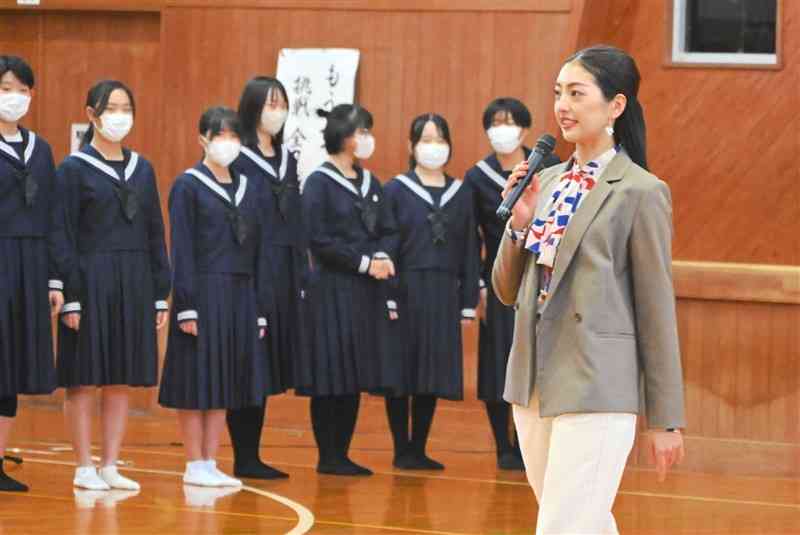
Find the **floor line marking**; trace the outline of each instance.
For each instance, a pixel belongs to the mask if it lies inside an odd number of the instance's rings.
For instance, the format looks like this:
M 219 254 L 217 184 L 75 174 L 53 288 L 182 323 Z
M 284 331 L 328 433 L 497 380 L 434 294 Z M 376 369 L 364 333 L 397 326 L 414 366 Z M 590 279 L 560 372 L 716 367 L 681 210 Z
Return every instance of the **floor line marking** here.
M 733 498 L 724 498 L 658 493 L 643 491 L 626 491 L 622 490 L 617 493 L 623 495 L 655 498 L 672 499 L 733 504 L 763 506 L 794 509 L 800 510 L 800 503 L 795 504 L 778 502 L 770 502 L 751 500 L 744 500 Z M 512 481 L 457 477 L 395 472 L 376 472 L 374 474 L 430 479 L 446 480 L 516 486 L 528 486 L 527 481 Z M 134 453 L 153 454 L 168 456 L 184 456 L 180 454 L 161 451 L 143 450 L 123 447 L 122 450 Z M 270 461 L 272 464 L 310 469 L 314 469 L 314 466 Z M 648 471 L 654 471 L 650 469 L 632 467 L 625 470 Z M 163 471 L 164 473 L 173 474 L 178 472 L 171 472 Z M 316 523 L 323 523 L 319 519 Z
M 245 485 L 241 488 L 243 490 L 272 499 L 293 510 L 298 518 L 296 526 L 286 533 L 286 535 L 302 535 L 308 532 L 314 524 L 315 520 L 313 513 L 304 506 L 285 497 Z M 164 475 L 179 476 L 184 475 L 180 472 L 165 470 L 144 468 L 124 467 L 119 470 L 126 471 Z M 25 462 L 44 464 L 53 464 L 67 466 L 75 466 L 74 462 L 44 460 L 45 459 L 29 459 Z

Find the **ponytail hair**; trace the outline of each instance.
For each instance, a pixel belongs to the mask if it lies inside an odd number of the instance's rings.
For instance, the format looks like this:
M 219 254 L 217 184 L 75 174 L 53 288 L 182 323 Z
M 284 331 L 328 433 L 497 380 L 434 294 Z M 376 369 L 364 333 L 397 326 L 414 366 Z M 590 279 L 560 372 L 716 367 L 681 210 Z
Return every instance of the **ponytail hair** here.
M 638 99 L 638 93 L 641 77 L 634 59 L 626 52 L 618 48 L 606 45 L 597 45 L 582 50 L 567 59 L 566 63 L 577 62 L 594 77 L 606 100 L 610 101 L 618 94 L 624 95 L 627 100 L 625 110 L 617 119 L 614 126 L 614 143 L 621 145 L 633 161 L 642 168 L 647 169 L 646 128 L 643 109 Z
M 135 101 L 132 91 L 122 82 L 115 80 L 104 80 L 95 84 L 88 92 L 85 105 L 93 109 L 96 117 L 99 117 L 106 109 L 112 92 L 118 89 L 122 90 L 128 95 L 133 113 L 135 114 Z M 82 138 L 81 143 L 81 148 L 90 143 L 94 136 L 94 125 L 90 121 L 88 129 Z
M 374 123 L 372 115 L 368 110 L 356 104 L 339 104 L 329 111 L 324 109 L 317 109 L 316 114 L 327 121 L 323 130 L 323 134 L 326 150 L 331 155 L 340 154 L 344 149 L 344 144 L 346 139 L 354 135 L 358 129 L 372 129 Z

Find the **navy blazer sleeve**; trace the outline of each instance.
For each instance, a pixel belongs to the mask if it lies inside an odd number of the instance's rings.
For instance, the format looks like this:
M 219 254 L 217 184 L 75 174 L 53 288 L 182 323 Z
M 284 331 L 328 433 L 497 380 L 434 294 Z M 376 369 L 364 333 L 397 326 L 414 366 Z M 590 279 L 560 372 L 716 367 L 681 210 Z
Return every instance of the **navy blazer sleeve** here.
M 467 203 L 467 224 L 460 230 L 463 232 L 464 248 L 463 260 L 460 269 L 460 287 L 461 291 L 460 300 L 462 315 L 466 318 L 474 318 L 474 312 L 479 300 L 479 284 L 481 268 L 480 255 L 480 244 L 478 240 L 477 226 L 473 199 L 474 195 L 472 188 L 468 183 L 461 187 L 469 188 L 469 196 L 470 202 Z
M 60 208 L 58 202 L 59 197 L 57 194 L 58 181 L 56 175 L 56 171 L 51 149 L 48 144 L 47 148 L 46 161 L 47 172 L 41 176 L 41 180 L 39 192 L 44 198 L 45 208 L 48 219 L 48 229 L 47 233 L 49 256 L 48 273 L 49 271 L 49 286 L 50 290 L 59 290 L 63 292 L 63 279 L 56 258 L 57 247 L 54 241 L 57 234 Z
M 149 184 L 150 194 L 149 204 L 150 210 L 148 225 L 148 231 L 149 253 L 156 300 L 156 309 L 161 310 L 167 310 L 166 300 L 169 295 L 171 286 L 170 275 L 170 268 L 166 250 L 164 225 L 156 179 L 151 167 L 150 174 L 152 184 Z
M 80 312 L 81 308 L 80 303 L 83 291 L 77 240 L 80 217 L 80 176 L 76 172 L 73 164 L 67 160 L 59 166 L 56 172 L 56 193 L 57 203 L 53 211 L 52 232 L 50 239 L 50 250 L 52 261 L 63 282 L 65 305 L 61 313 Z
M 179 178 L 175 183 L 170 193 L 169 202 L 169 214 L 171 226 L 171 255 L 173 267 L 172 285 L 173 289 L 173 304 L 177 313 L 178 322 L 198 319 L 195 301 L 195 274 L 196 270 L 194 250 L 195 244 L 195 194 L 191 187 L 184 181 Z
M 256 258 L 257 265 L 255 270 L 256 276 L 255 282 L 257 295 L 258 323 L 259 327 L 267 327 L 270 314 L 273 310 L 274 295 L 273 290 L 274 279 L 272 275 L 271 262 L 269 256 L 269 249 L 264 234 L 269 231 L 266 224 L 266 219 L 263 215 L 263 211 L 258 211 L 259 218 L 258 225 L 260 231 L 258 239 L 258 250 Z

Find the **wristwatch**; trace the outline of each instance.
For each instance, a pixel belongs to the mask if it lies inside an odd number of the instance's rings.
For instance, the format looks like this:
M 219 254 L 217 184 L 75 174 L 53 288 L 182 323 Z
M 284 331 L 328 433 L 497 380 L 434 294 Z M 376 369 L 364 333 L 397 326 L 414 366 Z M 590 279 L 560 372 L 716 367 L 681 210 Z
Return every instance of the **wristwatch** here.
M 523 239 L 529 228 L 526 227 L 520 230 L 514 230 L 511 226 L 510 220 L 506 228 L 509 236 L 512 242 L 516 244 L 519 240 Z

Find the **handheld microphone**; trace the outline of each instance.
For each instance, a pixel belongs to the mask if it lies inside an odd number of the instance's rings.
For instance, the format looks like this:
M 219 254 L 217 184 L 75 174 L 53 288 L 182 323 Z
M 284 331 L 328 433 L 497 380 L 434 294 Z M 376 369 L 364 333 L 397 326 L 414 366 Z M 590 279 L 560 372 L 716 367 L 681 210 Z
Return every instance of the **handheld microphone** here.
M 495 213 L 503 222 L 510 218 L 514 206 L 530 183 L 533 177 L 542 167 L 543 160 L 547 156 L 554 150 L 556 143 L 555 138 L 548 134 L 544 134 L 538 140 L 534 149 L 528 159 L 528 170 L 526 175 L 523 179 L 519 180 L 503 201 Z

